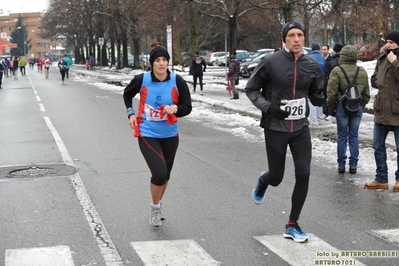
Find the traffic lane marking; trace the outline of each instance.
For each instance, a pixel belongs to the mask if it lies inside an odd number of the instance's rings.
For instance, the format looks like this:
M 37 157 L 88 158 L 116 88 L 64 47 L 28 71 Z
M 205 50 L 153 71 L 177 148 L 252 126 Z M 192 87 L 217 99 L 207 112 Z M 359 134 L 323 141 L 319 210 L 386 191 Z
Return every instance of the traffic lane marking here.
M 5 266 L 74 266 L 74 263 L 70 249 L 68 246 L 55 246 L 53 247 L 30 248 L 16 249 L 10 249 L 6 250 L 5 259 Z
M 176 240 L 154 241 L 150 241 L 132 242 L 131 244 L 133 248 L 137 253 L 143 262 L 145 266 L 173 265 L 176 266 L 184 266 L 188 265 L 193 266 L 216 266 L 222 263 L 215 261 L 195 240 L 189 239 L 187 240 Z
M 312 234 L 308 234 L 309 238 L 309 241 L 305 243 L 297 243 L 290 239 L 285 239 L 282 235 L 260 236 L 254 236 L 254 238 L 267 247 L 267 248 L 287 262 L 292 265 L 298 266 L 321 265 L 335 265 L 333 264 L 319 264 L 323 259 L 325 262 L 335 260 L 342 264 L 334 264 L 337 265 L 349 265 L 366 266 L 362 263 L 349 256 L 341 256 L 341 250 L 339 250 Z

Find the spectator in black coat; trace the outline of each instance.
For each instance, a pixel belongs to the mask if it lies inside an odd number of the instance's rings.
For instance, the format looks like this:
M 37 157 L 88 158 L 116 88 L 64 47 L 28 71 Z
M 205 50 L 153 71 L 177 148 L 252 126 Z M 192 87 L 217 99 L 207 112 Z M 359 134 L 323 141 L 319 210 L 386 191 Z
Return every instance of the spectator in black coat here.
M 198 78 L 199 80 L 201 95 L 203 95 L 203 72 L 205 72 L 206 68 L 206 63 L 204 59 L 200 56 L 199 55 L 199 51 L 196 51 L 195 53 L 195 57 L 193 58 L 191 62 L 190 75 L 193 75 L 193 82 L 194 80 L 193 87 L 193 93 L 195 93 L 197 81 Z

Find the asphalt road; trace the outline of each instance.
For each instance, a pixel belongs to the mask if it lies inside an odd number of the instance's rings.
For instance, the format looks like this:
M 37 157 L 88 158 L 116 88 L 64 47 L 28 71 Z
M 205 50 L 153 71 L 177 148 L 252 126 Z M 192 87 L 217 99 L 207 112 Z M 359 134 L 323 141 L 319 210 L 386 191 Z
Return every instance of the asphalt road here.
M 305 232 L 311 234 L 310 243 L 300 244 L 283 238 L 282 234 L 290 211 L 291 194 L 294 184 L 292 159 L 288 156 L 284 180 L 279 187 L 268 189 L 265 201 L 261 206 L 253 204 L 250 194 L 259 173 L 267 168 L 263 141 L 253 141 L 203 125 L 204 121 L 185 118 L 179 119 L 180 143 L 170 183 L 163 204 L 167 217 L 161 228 L 152 228 L 148 222 L 150 198 L 149 191 L 149 172 L 128 123 L 121 95 L 86 84 L 68 80 L 62 86 L 59 73 L 53 68 L 48 79 L 35 70 L 27 70 L 28 75 L 17 80 L 5 78 L 0 96 L 0 265 L 12 266 L 39 265 L 147 265 L 322 265 L 318 260 L 335 258 L 331 256 L 340 251 L 362 251 L 366 253 L 339 254 L 340 265 L 398 265 L 399 238 L 399 196 L 389 191 L 366 191 L 347 176 L 339 175 L 325 168 L 326 161 L 313 160 L 309 194 L 299 222 Z M 390 251 L 391 258 L 370 251 Z M 51 264 L 52 258 L 60 264 Z

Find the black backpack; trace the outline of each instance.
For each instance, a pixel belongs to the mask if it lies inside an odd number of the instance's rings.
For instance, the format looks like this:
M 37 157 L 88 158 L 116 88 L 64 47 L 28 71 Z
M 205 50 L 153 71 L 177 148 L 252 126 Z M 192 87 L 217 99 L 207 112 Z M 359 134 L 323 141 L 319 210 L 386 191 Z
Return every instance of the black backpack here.
M 361 102 L 362 100 L 361 95 L 356 85 L 355 85 L 359 70 L 358 66 L 353 80 L 351 83 L 346 73 L 343 68 L 339 66 L 345 77 L 348 84 L 348 85 L 345 91 L 342 95 L 338 101 L 342 103 L 345 113 L 348 115 L 356 115 L 361 106 Z

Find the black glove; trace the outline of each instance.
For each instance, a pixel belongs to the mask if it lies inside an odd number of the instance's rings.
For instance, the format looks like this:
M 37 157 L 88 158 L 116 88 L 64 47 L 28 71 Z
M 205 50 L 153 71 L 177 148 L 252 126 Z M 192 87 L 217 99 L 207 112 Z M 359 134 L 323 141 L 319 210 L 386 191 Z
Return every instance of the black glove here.
M 319 107 L 323 106 L 324 102 L 325 102 L 325 98 L 323 94 L 321 93 L 316 93 L 316 94 L 312 96 L 311 101 L 311 103 L 315 106 L 319 106 Z
M 272 116 L 278 119 L 282 120 L 288 117 L 291 114 L 287 111 L 283 111 L 285 110 L 280 109 L 280 105 L 281 106 L 286 104 L 279 102 L 272 102 L 270 106 L 269 105 L 268 113 Z

